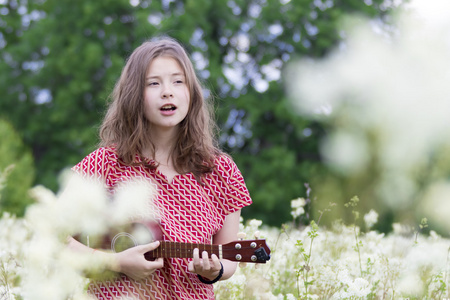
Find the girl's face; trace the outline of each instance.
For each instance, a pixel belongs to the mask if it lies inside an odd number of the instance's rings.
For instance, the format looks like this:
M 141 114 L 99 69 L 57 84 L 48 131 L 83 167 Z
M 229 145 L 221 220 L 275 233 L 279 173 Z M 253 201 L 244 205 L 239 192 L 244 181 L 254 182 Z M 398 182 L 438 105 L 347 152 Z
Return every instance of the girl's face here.
M 147 119 L 152 125 L 152 129 L 166 131 L 169 129 L 174 129 L 187 115 L 189 108 L 190 99 L 188 87 L 186 83 L 185 73 L 177 61 L 170 57 L 162 56 L 154 59 L 150 64 L 146 77 L 146 84 L 144 93 L 145 109 L 145 115 Z

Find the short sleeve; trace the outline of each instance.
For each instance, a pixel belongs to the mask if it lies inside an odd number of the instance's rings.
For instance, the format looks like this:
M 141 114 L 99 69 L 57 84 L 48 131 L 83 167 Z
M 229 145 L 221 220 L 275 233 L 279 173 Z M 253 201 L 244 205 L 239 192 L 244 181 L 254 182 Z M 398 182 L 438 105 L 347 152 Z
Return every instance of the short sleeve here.
M 109 178 L 108 174 L 110 169 L 116 164 L 117 160 L 117 155 L 113 149 L 107 148 L 102 147 L 94 151 L 87 156 L 79 163 L 72 168 L 73 171 L 79 175 L 87 178 L 96 180 L 108 186 L 112 186 L 112 182 L 108 182 Z
M 216 171 L 219 178 L 218 182 L 224 182 L 223 194 L 218 197 L 220 202 L 219 205 L 225 216 L 253 203 L 243 177 L 235 162 L 228 156 L 222 154 L 216 161 Z

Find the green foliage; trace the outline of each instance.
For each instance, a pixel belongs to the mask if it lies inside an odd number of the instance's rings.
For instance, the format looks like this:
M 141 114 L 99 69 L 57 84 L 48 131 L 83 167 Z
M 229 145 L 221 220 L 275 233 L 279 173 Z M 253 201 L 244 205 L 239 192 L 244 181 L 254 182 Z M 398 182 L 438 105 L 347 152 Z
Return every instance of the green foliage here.
M 419 223 L 419 227 L 415 232 L 415 242 L 417 245 L 417 240 L 419 233 L 421 233 L 424 229 L 428 227 L 428 222 L 427 218 L 422 218 L 420 224 Z
M 314 280 L 310 278 L 312 277 L 314 272 L 309 273 L 312 270 L 311 261 L 313 245 L 314 240 L 319 236 L 319 225 L 324 213 L 331 211 L 331 208 L 336 204 L 331 202 L 328 207 L 322 211 L 321 210 L 317 221 L 311 220 L 308 219 L 309 225 L 309 229 L 306 233 L 310 241 L 309 247 L 309 251 L 307 251 L 302 240 L 298 239 L 295 245 L 299 254 L 303 259 L 304 264 L 299 267 L 296 271 L 297 283 L 297 290 L 298 296 L 302 299 L 308 299 L 309 292 L 308 287 L 314 285 Z M 309 203 L 312 201 L 309 199 L 311 191 L 310 187 L 306 185 L 307 190 L 306 193 L 307 196 L 306 200 L 299 202 L 305 204 Z M 300 290 L 300 285 L 299 281 L 301 277 L 302 279 L 304 288 L 304 292 Z M 296 214 L 293 210 L 294 222 L 295 225 Z M 293 200 L 294 202 L 299 200 Z M 309 218 L 308 214 L 306 215 Z
M 353 196 L 348 203 L 344 204 L 344 206 L 348 208 L 352 208 L 352 213 L 354 217 L 354 224 L 352 225 L 355 239 L 355 245 L 353 248 L 358 254 L 359 263 L 361 278 L 363 275 L 363 273 L 361 257 L 361 249 L 363 246 L 362 242 L 359 238 L 359 229 L 356 224 L 356 223 L 359 218 L 359 211 L 356 209 L 360 201 L 358 196 Z
M 243 174 L 255 203 L 244 211 L 244 216 L 262 219 L 270 224 L 279 224 L 289 218 L 289 201 L 304 192 L 304 184 L 315 174 L 323 172 L 318 151 L 318 145 L 325 129 L 315 122 L 298 117 L 290 108 L 283 86 L 285 79 L 282 72 L 286 64 L 297 57 L 323 57 L 341 40 L 340 24 L 342 16 L 351 12 L 372 17 L 383 17 L 386 13 L 381 0 L 374 0 L 370 6 L 361 1 L 339 1 L 327 6 L 328 1 L 296 0 L 286 1 L 238 0 L 141 1 L 117 0 L 90 1 L 48 0 L 8 1 L 1 5 L 9 11 L 0 17 L 0 90 L 3 98 L 0 104 L 0 116 L 13 124 L 33 152 L 37 170 L 36 182 L 56 190 L 57 184 L 56 178 L 61 169 L 75 164 L 94 148 L 97 142 L 97 130 L 107 98 L 128 54 L 145 39 L 161 34 L 168 34 L 184 43 L 193 57 L 199 76 L 217 99 L 217 120 L 222 130 L 221 139 L 222 147 L 233 155 Z
M 10 124 L 0 119 L 0 174 L 4 182 L 0 182 L 0 207 L 2 212 L 6 211 L 19 216 L 24 214 L 26 206 L 32 202 L 28 192 L 34 179 L 34 170 L 33 159 L 31 153 L 23 144 L 19 136 Z
M 360 200 L 359 200 L 358 196 L 353 196 L 348 203 L 344 204 L 345 207 L 350 208 L 348 207 L 352 208 L 352 215 L 353 213 L 355 224 L 359 217 L 359 213 L 356 209 L 357 206 Z

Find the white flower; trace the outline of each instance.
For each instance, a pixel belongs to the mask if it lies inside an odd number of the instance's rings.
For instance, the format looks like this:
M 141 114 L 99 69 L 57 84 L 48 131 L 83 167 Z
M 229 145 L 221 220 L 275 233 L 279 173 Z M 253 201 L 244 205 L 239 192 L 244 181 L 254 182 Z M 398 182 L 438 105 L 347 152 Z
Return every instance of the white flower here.
M 429 186 L 425 194 L 424 199 L 419 206 L 418 210 L 422 211 L 426 215 L 432 216 L 434 222 L 436 222 L 445 228 L 450 228 L 450 219 L 448 215 L 448 212 L 450 208 L 449 200 L 450 198 L 450 183 L 447 179 L 443 179 L 440 181 L 435 182 Z
M 374 224 L 376 224 L 378 220 L 378 213 L 372 209 L 371 208 L 370 212 L 364 215 L 364 220 L 367 227 L 368 228 L 372 228 Z
M 395 289 L 401 296 L 401 294 L 410 295 L 419 295 L 422 293 L 424 286 L 423 288 L 423 283 L 421 279 L 419 274 L 413 273 L 409 273 L 402 277 L 399 282 Z
M 48 189 L 41 185 L 38 185 L 31 189 L 29 192 L 32 197 L 38 201 L 45 204 L 50 204 L 56 202 L 56 197 L 52 191 Z
M 393 223 L 392 225 L 393 231 L 395 234 L 400 235 L 407 235 L 412 233 L 412 232 L 411 228 L 405 225 L 398 223 Z
M 72 233 L 79 233 L 100 234 L 105 232 L 107 225 L 107 221 L 111 220 L 107 214 L 107 209 L 108 205 L 106 191 L 104 187 L 99 183 L 93 180 L 88 180 L 78 175 L 72 175 L 72 176 L 67 175 L 63 184 L 62 192 L 59 196 L 55 206 L 49 207 L 54 210 L 53 214 L 55 219 L 50 222 L 54 226 L 59 226 L 61 230 L 64 228 Z M 44 208 L 43 214 L 50 214 L 46 210 L 48 208 Z
M 262 221 L 261 220 L 253 219 L 249 221 L 249 226 L 253 228 L 257 228 L 262 225 Z
M 152 199 L 156 193 L 156 189 L 153 185 L 146 181 L 134 179 L 120 184 L 114 196 L 114 200 L 110 208 L 110 213 L 111 219 L 113 219 L 115 223 L 120 224 L 126 223 L 132 220 L 149 220 L 158 218 L 160 213 L 158 207 L 154 205 Z
M 450 75 L 450 4 L 448 0 L 414 0 L 414 8 L 420 9 L 420 13 L 411 11 L 400 13 L 398 22 L 389 27 L 396 32 L 389 35 L 373 22 L 360 23 L 346 33 L 345 46 L 329 54 L 326 59 L 316 60 L 306 59 L 296 64 L 292 64 L 291 69 L 297 79 L 289 82 L 292 104 L 302 114 L 313 119 L 326 119 L 330 130 L 320 147 L 326 164 L 350 176 L 357 176 L 374 162 L 379 177 L 375 181 L 374 196 L 384 200 L 393 210 L 415 204 L 410 202 L 422 187 L 419 183 L 423 174 L 433 174 L 435 169 L 444 168 L 445 162 L 432 164 L 432 170 L 428 170 L 430 153 L 445 153 L 450 139 L 449 113 Z M 449 218 L 445 218 L 446 210 L 437 205 L 433 205 L 436 215 L 443 219 L 442 227 L 447 226 Z M 319 111 L 331 106 L 331 113 L 325 114 Z M 447 198 L 440 198 L 447 207 Z
M 304 204 L 305 206 L 306 202 L 304 198 L 296 198 L 298 199 L 291 200 L 291 209 L 292 207 L 291 216 L 292 214 L 293 218 L 296 218 L 301 215 L 305 213 L 304 208 Z
M 351 284 L 352 280 L 347 269 L 342 269 L 344 270 L 340 271 L 338 275 L 340 282 L 346 285 L 347 285 Z
M 346 288 L 337 292 L 333 296 L 334 299 L 352 299 L 356 298 L 357 299 L 365 297 L 371 292 L 371 284 L 366 280 L 362 278 L 357 278 L 353 280 L 352 280 L 347 277 L 343 280 L 341 280 Z
M 289 300 L 296 300 L 296 297 L 292 294 L 286 294 L 286 299 Z
M 370 283 L 366 280 L 362 278 L 356 278 L 349 286 L 349 287 L 348 291 L 352 293 L 354 296 L 359 297 L 366 297 L 371 291 L 371 287 Z
M 303 198 L 298 198 L 291 201 L 291 207 L 293 208 L 297 208 L 302 207 L 306 204 L 306 200 Z
M 435 241 L 439 240 L 441 237 L 440 235 L 435 232 L 437 231 L 431 230 L 430 229 L 429 235 L 430 233 L 430 238 Z

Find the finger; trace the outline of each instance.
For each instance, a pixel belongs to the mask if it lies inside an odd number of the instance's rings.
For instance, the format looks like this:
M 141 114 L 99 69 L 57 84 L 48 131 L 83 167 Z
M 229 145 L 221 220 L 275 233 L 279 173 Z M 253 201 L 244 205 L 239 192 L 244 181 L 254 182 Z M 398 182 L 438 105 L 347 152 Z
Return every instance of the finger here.
M 162 268 L 164 264 L 164 262 L 163 258 L 159 258 L 154 261 L 149 261 L 145 267 L 145 270 L 143 278 L 150 276 L 152 274 L 158 269 Z
M 144 245 L 147 251 L 150 251 L 155 249 L 159 247 L 160 243 L 159 241 L 157 241 Z
M 198 261 L 199 255 L 199 250 L 198 248 L 194 248 L 193 253 L 193 259 L 195 260 L 197 259 Z
M 195 273 L 195 269 L 194 266 L 193 261 L 190 261 L 188 264 L 188 271 L 194 273 Z
M 148 244 L 140 245 L 136 247 L 141 253 L 145 253 L 154 250 L 159 247 L 160 243 L 159 241 L 156 241 Z
M 219 270 L 221 269 L 221 265 L 220 260 L 217 256 L 218 255 L 213 254 L 211 255 L 211 259 L 213 263 L 213 265 L 215 270 Z
M 193 257 L 194 273 L 196 269 L 197 270 L 201 270 L 202 268 L 202 261 L 200 260 L 199 253 L 199 249 L 197 248 L 195 248 L 193 252 Z
M 163 258 L 159 258 L 153 261 L 150 262 L 153 264 L 153 268 L 155 269 L 159 269 L 163 267 L 164 265 L 164 260 Z
M 203 251 L 202 254 L 202 260 L 203 266 L 203 270 L 210 270 L 210 262 L 209 258 L 208 253 L 207 251 Z

